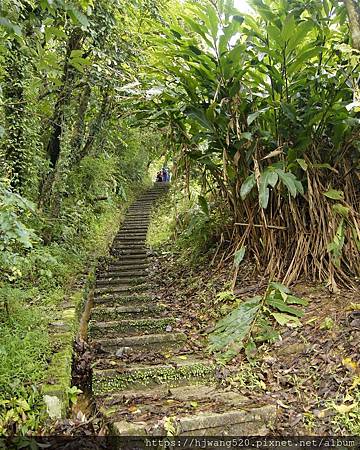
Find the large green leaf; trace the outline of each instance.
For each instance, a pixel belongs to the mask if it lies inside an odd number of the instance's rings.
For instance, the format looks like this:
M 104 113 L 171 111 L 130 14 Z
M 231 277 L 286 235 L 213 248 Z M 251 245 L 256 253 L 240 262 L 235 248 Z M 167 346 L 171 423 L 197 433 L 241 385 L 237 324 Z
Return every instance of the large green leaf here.
M 208 203 L 205 197 L 199 195 L 198 198 L 198 202 L 203 212 L 208 216 L 209 216 L 209 208 Z
M 259 185 L 259 203 L 262 208 L 265 209 L 267 208 L 269 197 L 269 190 L 268 185 L 269 185 L 274 188 L 278 180 L 278 174 L 271 169 L 266 169 L 261 175 Z
M 281 169 L 276 169 L 276 171 L 280 178 L 282 182 L 287 188 L 292 197 L 296 197 L 298 189 L 297 188 L 295 183 L 296 179 L 296 178 L 293 174 L 289 172 L 285 172 Z
M 302 317 L 304 314 L 304 312 L 294 307 L 290 306 L 285 303 L 283 299 L 277 296 L 273 296 L 266 299 L 266 303 L 281 312 L 285 312 L 294 315 L 298 317 Z
M 66 8 L 70 16 L 74 22 L 79 24 L 83 26 L 84 28 L 88 28 L 90 24 L 88 19 L 79 9 L 72 5 L 70 5 L 66 7 Z
M 323 195 L 331 199 L 336 200 L 344 200 L 344 192 L 339 190 L 338 190 L 331 189 L 326 192 L 323 193 Z
M 240 249 L 235 252 L 234 259 L 234 264 L 237 268 L 239 266 L 243 259 L 245 255 L 246 250 L 246 246 L 242 245 Z
M 272 315 L 279 324 L 283 326 L 285 325 L 298 327 L 302 325 L 298 318 L 288 314 L 282 313 L 272 313 Z
M 0 26 L 4 27 L 5 29 L 14 33 L 19 36 L 23 35 L 22 34 L 22 31 L 20 26 L 10 21 L 8 18 L 0 16 Z
M 250 174 L 245 180 L 241 187 L 240 191 L 240 195 L 242 199 L 243 201 L 251 191 L 256 184 L 255 174 Z
M 248 300 L 247 300 L 224 318 L 218 322 L 213 332 L 209 336 L 209 343 L 210 341 L 209 349 L 212 351 L 220 351 L 232 344 L 236 344 L 238 349 L 242 348 L 244 344 L 244 340 L 247 336 L 250 329 L 251 325 L 254 320 L 259 309 L 262 298 L 261 296 L 257 296 Z

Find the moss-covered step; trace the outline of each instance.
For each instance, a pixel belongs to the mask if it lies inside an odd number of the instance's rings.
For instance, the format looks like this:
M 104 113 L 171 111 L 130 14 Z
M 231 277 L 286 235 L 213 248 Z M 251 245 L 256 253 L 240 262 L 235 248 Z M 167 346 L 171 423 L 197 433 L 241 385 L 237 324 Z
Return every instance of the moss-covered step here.
M 148 273 L 149 263 L 145 262 L 141 262 L 137 263 L 133 261 L 129 262 L 131 263 L 121 264 L 123 263 L 112 264 L 106 267 L 100 274 L 113 273 L 119 273 L 138 272 L 146 274 Z
M 120 242 L 124 240 L 124 239 L 128 239 L 132 241 L 136 240 L 137 239 L 142 239 L 146 238 L 147 232 L 145 231 L 141 232 L 131 232 L 125 231 L 127 232 L 120 233 L 116 236 L 115 237 L 114 242 Z
M 125 234 L 123 235 L 118 237 L 114 239 L 113 244 L 113 245 L 117 244 L 128 243 L 140 243 L 143 245 L 144 242 L 146 238 L 146 234 L 139 235 L 135 235 Z
M 120 268 L 126 268 L 126 266 L 143 266 L 148 267 L 150 263 L 149 259 L 147 256 L 143 257 L 144 256 L 131 255 L 127 256 L 125 255 L 119 258 L 113 258 L 111 259 L 106 267 L 106 269 L 111 270 L 116 270 Z
M 160 318 L 130 319 L 119 320 L 99 321 L 91 320 L 89 323 L 89 335 L 93 338 L 98 338 L 104 336 L 115 336 L 126 333 L 131 334 L 139 332 L 155 333 L 164 332 L 168 326 L 174 327 L 175 323 L 175 318 L 169 317 L 162 317 Z
M 131 212 L 126 215 L 126 220 L 133 219 L 148 219 L 150 215 L 150 212 L 146 213 L 146 212 L 141 211 L 139 212 Z
M 147 387 L 149 388 L 161 384 L 165 384 L 169 386 L 175 386 L 181 384 L 214 378 L 215 366 L 210 361 L 196 360 L 176 362 L 173 366 L 171 363 L 154 366 L 144 365 L 137 365 L 124 368 L 122 373 L 117 370 L 94 370 L 92 382 L 93 390 L 94 395 L 101 395 L 107 393 L 112 393 L 121 391 L 129 388 L 133 389 L 137 388 L 142 389 Z
M 128 241 L 130 242 L 126 242 L 120 241 L 122 242 L 114 242 L 112 246 L 113 249 L 123 249 L 127 250 L 128 249 L 140 249 L 140 250 L 144 249 L 144 243 L 136 242 Z
M 120 278 L 130 278 L 128 277 L 137 278 L 142 278 L 148 276 L 148 272 L 143 268 L 140 268 L 140 270 L 137 266 L 135 269 L 129 268 L 131 269 L 127 268 L 126 269 L 122 268 L 115 270 L 110 270 L 102 271 L 97 274 L 97 280 Z
M 112 286 L 96 287 L 94 291 L 94 295 L 97 296 L 103 294 L 127 294 L 127 295 L 133 292 L 144 292 L 150 290 L 151 286 L 149 283 L 145 283 L 135 286 L 126 285 L 120 286 Z
M 123 227 L 121 228 L 119 233 L 115 238 L 122 233 L 131 233 L 135 234 L 139 233 L 140 234 L 142 233 L 147 234 L 148 228 L 148 226 L 146 225 L 142 225 L 141 223 L 141 225 L 129 227 Z
M 118 256 L 112 256 L 111 261 L 110 259 L 108 267 L 115 266 L 121 266 L 133 264 L 149 264 L 149 260 L 148 255 L 147 253 L 141 255 L 135 253 L 135 254 L 122 255 Z
M 186 334 L 179 332 L 172 332 L 170 333 L 164 333 L 144 335 L 117 337 L 111 338 L 93 339 L 92 342 L 95 346 L 115 355 L 117 351 L 122 348 L 129 348 L 137 351 L 142 350 L 152 350 L 165 351 L 181 349 L 186 341 Z
M 113 306 L 130 304 L 133 305 L 141 305 L 156 301 L 155 300 L 154 297 L 150 295 L 138 293 L 128 294 L 111 294 L 106 294 L 98 295 L 94 296 L 94 305 L 102 305 Z
M 96 287 L 117 286 L 121 286 L 125 285 L 132 286 L 142 284 L 147 281 L 147 276 L 139 277 L 126 276 L 121 276 L 105 278 L 101 277 L 102 278 L 97 278 L 96 283 Z
M 126 216 L 124 221 L 123 224 L 125 226 L 129 224 L 140 225 L 144 225 L 149 223 L 150 221 L 150 216 L 129 215 L 127 216 Z
M 124 257 L 128 258 L 134 256 L 134 259 L 142 258 L 146 258 L 148 255 L 146 248 L 140 249 L 129 248 L 125 249 L 118 249 L 112 248 L 111 251 L 112 255 L 120 260 Z
M 166 310 L 164 305 L 159 305 L 152 303 L 147 303 L 149 304 L 137 305 L 111 306 L 112 307 L 96 307 L 92 308 L 91 312 L 91 316 L 92 320 L 101 320 L 99 321 L 108 320 L 131 319 L 148 318 L 157 315 L 158 318 L 160 314 L 163 314 Z
M 147 215 L 151 213 L 152 207 L 153 206 L 145 206 L 142 205 L 138 206 L 131 208 L 128 209 L 127 215 L 136 214 L 142 214 Z

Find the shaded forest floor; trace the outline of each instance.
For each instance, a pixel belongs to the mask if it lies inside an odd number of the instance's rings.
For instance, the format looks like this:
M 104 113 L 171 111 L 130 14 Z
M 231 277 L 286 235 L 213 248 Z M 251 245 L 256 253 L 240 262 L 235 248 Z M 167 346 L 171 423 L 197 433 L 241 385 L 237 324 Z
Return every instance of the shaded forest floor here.
M 337 294 L 332 294 L 322 285 L 305 282 L 299 282 L 290 287 L 294 294 L 307 299 L 309 303 L 299 328 L 281 327 L 281 340 L 272 345 L 266 344 L 259 348 L 252 363 L 248 362 L 244 354 L 240 354 L 226 366 L 219 366 L 218 377 L 222 384 L 258 403 L 276 403 L 278 407 L 278 417 L 273 434 L 292 435 L 346 435 L 360 433 L 360 368 L 359 364 L 360 342 L 360 313 L 359 292 L 344 289 Z M 192 345 L 192 352 L 206 352 L 207 336 L 219 318 L 231 311 L 234 300 L 227 295 L 232 271 L 231 263 L 212 267 L 205 258 L 195 268 L 180 263 L 175 254 L 165 251 L 152 261 L 153 285 L 157 287 L 154 293 L 170 310 L 173 316 L 180 318 L 176 325 L 177 329 L 186 333 Z M 244 299 L 264 293 L 268 281 L 256 274 L 251 264 L 244 264 L 237 281 L 235 293 L 237 299 Z

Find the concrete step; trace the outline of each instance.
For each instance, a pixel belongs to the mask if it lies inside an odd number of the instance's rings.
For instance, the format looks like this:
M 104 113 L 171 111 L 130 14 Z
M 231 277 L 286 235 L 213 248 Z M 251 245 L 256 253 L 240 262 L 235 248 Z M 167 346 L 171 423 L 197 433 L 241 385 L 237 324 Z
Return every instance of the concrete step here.
M 208 412 L 212 402 L 204 402 L 196 407 L 196 413 L 190 404 L 195 402 L 175 400 L 171 422 L 175 432 L 175 436 L 180 437 L 184 436 L 184 448 L 191 448 L 186 446 L 187 441 L 191 446 L 191 436 L 195 436 L 193 442 L 203 443 L 201 436 L 225 436 L 222 440 L 232 436 L 266 436 L 270 434 L 276 420 L 276 405 L 269 404 L 247 406 L 246 402 L 230 409 L 226 404 L 219 404 L 218 408 L 222 407 L 225 412 Z M 116 415 L 120 416 L 118 421 L 114 421 L 110 428 L 111 434 L 115 436 L 134 436 L 133 440 L 129 438 L 128 444 L 134 448 L 144 448 L 145 442 L 145 436 L 166 436 L 167 432 L 164 423 L 169 415 L 164 413 L 172 408 L 163 408 L 163 415 L 156 409 L 151 414 L 149 405 L 141 403 L 134 405 L 135 411 L 140 411 L 153 419 L 147 420 L 146 424 L 137 419 L 135 414 L 133 420 L 123 420 L 124 414 L 120 415 L 121 409 L 116 412 L 116 406 L 111 406 Z M 162 418 L 155 418 L 155 412 Z M 105 410 L 100 407 L 100 412 Z M 214 404 L 213 409 L 217 410 Z M 128 413 L 127 417 L 132 416 Z M 142 440 L 140 436 L 144 436 Z
M 137 244 L 131 243 L 123 243 L 119 244 L 114 244 L 111 248 L 112 251 L 115 251 L 120 252 L 125 254 L 129 252 L 130 251 L 133 255 L 136 251 L 140 253 L 142 252 L 146 252 L 146 248 L 144 244 L 145 243 L 135 243 Z
M 100 294 L 126 294 L 128 295 L 132 293 L 143 292 L 148 291 L 151 287 L 151 285 L 147 283 L 143 283 L 143 284 L 135 286 L 130 286 L 126 285 L 120 286 L 106 286 L 96 287 L 94 290 L 94 295 L 97 296 Z
M 109 338 L 93 339 L 92 342 L 95 347 L 99 347 L 105 351 L 115 355 L 116 351 L 125 347 L 134 351 L 143 351 L 156 350 L 167 351 L 182 347 L 186 341 L 186 337 L 184 333 L 176 332 L 171 332 L 167 333 L 162 333 L 145 335 L 131 336 Z
M 146 303 L 148 304 L 136 305 L 115 306 L 107 307 L 106 306 L 100 307 L 96 307 L 92 308 L 91 313 L 91 319 L 96 321 L 97 320 L 101 321 L 106 320 L 134 319 L 138 319 L 154 317 L 154 316 L 158 317 L 164 313 L 165 309 L 164 305 L 159 305 L 152 303 Z
M 123 223 L 124 227 L 131 226 L 148 226 L 150 221 L 150 216 L 143 217 L 135 216 L 137 217 L 127 216 L 124 221 Z
M 126 286 L 134 286 L 142 284 L 146 282 L 147 281 L 147 277 L 145 276 L 141 277 L 123 276 L 118 276 L 116 277 L 110 277 L 106 278 L 102 277 L 97 279 L 95 285 L 97 287 L 104 287 L 108 286 L 112 288 L 113 287 L 119 286 L 120 287 L 125 285 Z
M 122 227 L 119 232 L 118 234 L 123 233 L 131 233 L 138 234 L 136 233 L 143 234 L 147 234 L 148 230 L 148 226 L 144 225 L 139 225 L 141 226 L 133 227 L 135 226 L 129 227 Z
M 125 247 L 127 248 L 113 248 L 111 249 L 111 253 L 118 258 L 124 256 L 125 256 L 127 260 L 129 257 L 134 256 L 135 258 L 133 259 L 139 259 L 140 257 L 145 258 L 148 256 L 147 251 L 144 246 L 143 249 L 135 248 L 129 248 Z
M 149 263 L 141 260 L 135 260 L 131 259 L 133 260 L 126 260 L 126 261 L 108 265 L 104 271 L 104 272 L 108 271 L 109 272 L 120 272 L 134 271 L 132 270 L 139 271 L 146 271 L 149 267 Z
M 160 385 L 174 386 L 194 381 L 194 382 L 213 378 L 215 371 L 215 366 L 210 361 L 191 359 L 187 361 L 169 361 L 169 363 L 154 366 L 137 364 L 133 366 L 124 367 L 123 371 L 110 369 L 100 370 L 93 370 L 93 381 L 92 379 L 93 392 L 95 396 L 110 393 L 118 393 L 123 390 L 149 388 Z
M 112 270 L 102 271 L 97 274 L 97 280 L 115 279 L 120 278 L 125 278 L 132 277 L 136 278 L 141 277 L 145 277 L 149 274 L 146 270 L 142 270 L 142 268 L 136 267 L 134 268 L 136 269 L 127 269 L 121 268 L 116 270 Z
M 136 238 L 140 238 L 140 239 L 145 237 L 146 239 L 147 234 L 147 230 L 141 231 L 133 231 L 135 230 L 129 231 L 125 231 L 121 230 L 115 237 L 114 240 L 120 240 L 124 238 L 129 238 L 127 239 Z
M 157 334 L 163 332 L 165 332 L 168 326 L 173 327 L 177 321 L 172 317 L 153 318 L 153 317 L 142 319 L 109 320 L 105 316 L 103 321 L 96 321 L 92 319 L 89 323 L 89 335 L 93 338 L 99 338 L 103 336 L 112 337 L 118 336 L 126 333 L 128 335 L 133 335 L 140 332 L 150 334 L 152 333 Z
M 153 203 L 151 202 L 139 202 L 141 203 L 136 203 L 132 206 L 128 208 L 127 212 L 129 213 L 134 212 L 143 212 L 150 213 L 153 208 Z
M 112 245 L 115 246 L 125 244 L 140 244 L 144 246 L 146 239 L 146 235 L 144 236 L 127 236 L 126 235 L 119 237 L 115 238 Z
M 124 265 L 128 264 L 132 264 L 140 262 L 144 262 L 149 263 L 148 256 L 146 252 L 145 257 L 137 254 L 124 256 L 119 259 L 114 259 L 113 257 L 110 261 L 110 265 L 115 265 L 124 264 Z
M 121 305 L 141 305 L 149 303 L 155 301 L 153 297 L 147 294 L 139 292 L 132 292 L 126 293 L 119 292 L 121 293 L 106 293 L 94 294 L 94 303 L 97 305 L 118 306 Z

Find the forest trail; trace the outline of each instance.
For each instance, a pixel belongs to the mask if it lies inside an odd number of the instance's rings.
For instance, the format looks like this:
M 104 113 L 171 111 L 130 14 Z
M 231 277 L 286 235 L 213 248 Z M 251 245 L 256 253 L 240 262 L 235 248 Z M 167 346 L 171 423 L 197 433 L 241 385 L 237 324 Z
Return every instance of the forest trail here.
M 183 349 L 187 339 L 186 334 L 176 328 L 177 320 L 172 315 L 169 307 L 158 302 L 153 294 L 149 269 L 150 256 L 146 247 L 146 237 L 153 203 L 168 190 L 166 183 L 158 183 L 144 193 L 130 207 L 122 227 L 115 238 L 112 247 L 112 261 L 98 272 L 94 294 L 94 304 L 89 325 L 89 337 L 93 352 L 93 367 L 92 387 L 97 409 L 110 421 L 112 434 L 125 436 L 134 435 L 164 435 L 168 434 L 183 435 L 263 435 L 269 432 L 276 417 L 276 406 L 268 404 L 258 405 L 236 392 L 222 389 L 216 381 L 217 366 L 202 355 L 184 355 Z

